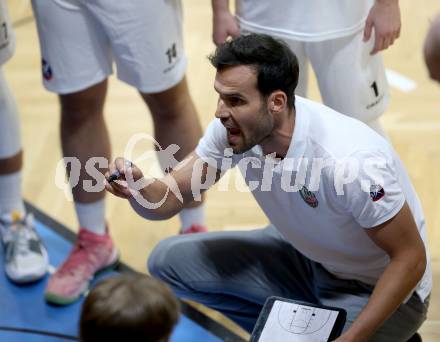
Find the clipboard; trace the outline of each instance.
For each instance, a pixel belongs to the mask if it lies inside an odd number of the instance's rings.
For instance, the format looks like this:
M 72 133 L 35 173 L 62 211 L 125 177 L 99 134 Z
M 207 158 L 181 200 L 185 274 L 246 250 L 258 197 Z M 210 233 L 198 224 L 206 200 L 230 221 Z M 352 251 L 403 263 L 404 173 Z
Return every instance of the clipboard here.
M 310 342 L 318 342 L 331 341 L 338 337 L 342 332 L 346 319 L 346 311 L 340 308 L 321 306 L 309 303 L 273 296 L 267 299 L 260 314 L 251 336 L 250 342 L 301 342 L 305 341 Z

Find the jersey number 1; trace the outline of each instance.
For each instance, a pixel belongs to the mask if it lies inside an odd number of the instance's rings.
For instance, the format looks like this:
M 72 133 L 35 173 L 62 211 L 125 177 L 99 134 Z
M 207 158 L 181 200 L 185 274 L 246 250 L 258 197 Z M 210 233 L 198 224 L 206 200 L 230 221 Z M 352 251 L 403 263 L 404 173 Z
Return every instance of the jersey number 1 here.
M 374 81 L 371 85 L 370 87 L 372 88 L 376 97 L 380 96 L 379 95 L 378 87 L 376 81 Z

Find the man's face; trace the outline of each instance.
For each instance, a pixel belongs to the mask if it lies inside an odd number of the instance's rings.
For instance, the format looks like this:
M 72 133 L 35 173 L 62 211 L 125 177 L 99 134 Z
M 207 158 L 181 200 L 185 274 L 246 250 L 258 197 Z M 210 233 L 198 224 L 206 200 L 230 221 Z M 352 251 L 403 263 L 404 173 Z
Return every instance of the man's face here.
M 248 66 L 241 65 L 226 68 L 217 72 L 215 80 L 214 87 L 219 95 L 218 105 L 215 116 L 221 120 L 222 124 L 226 127 L 227 131 L 228 142 L 234 153 L 239 154 L 248 150 L 264 141 L 271 134 L 273 127 L 273 117 L 268 110 L 266 100 L 264 100 L 257 88 L 257 78 L 256 71 Z

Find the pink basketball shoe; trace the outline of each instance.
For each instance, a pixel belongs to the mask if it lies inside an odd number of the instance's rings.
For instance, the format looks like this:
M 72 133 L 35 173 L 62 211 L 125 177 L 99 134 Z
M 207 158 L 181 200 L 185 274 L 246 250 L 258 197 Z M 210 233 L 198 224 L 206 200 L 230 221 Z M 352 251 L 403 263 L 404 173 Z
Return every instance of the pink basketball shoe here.
M 179 234 L 185 234 L 202 233 L 206 232 L 209 230 L 203 225 L 193 224 L 188 228 L 180 232 Z
M 59 305 L 66 305 L 75 302 L 88 289 L 89 283 L 97 272 L 116 266 L 119 258 L 119 254 L 114 246 L 108 231 L 105 235 L 99 235 L 89 231 L 81 227 L 78 234 L 77 241 L 70 254 L 64 262 L 49 279 L 45 293 L 45 298 L 47 302 Z

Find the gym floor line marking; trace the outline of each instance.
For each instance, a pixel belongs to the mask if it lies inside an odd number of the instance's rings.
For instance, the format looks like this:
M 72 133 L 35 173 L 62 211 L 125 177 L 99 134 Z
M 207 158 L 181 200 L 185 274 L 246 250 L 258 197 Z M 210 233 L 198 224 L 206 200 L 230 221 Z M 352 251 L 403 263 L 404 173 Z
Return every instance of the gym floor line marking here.
M 440 325 L 440 320 L 428 320 L 424 322 L 422 326 L 423 329 L 423 326 L 428 325 L 428 326 L 431 325 Z
M 401 74 L 397 72 L 390 69 L 386 69 L 386 76 L 389 83 L 392 87 L 396 88 L 401 91 L 407 93 L 414 91 L 417 87 L 417 83 L 416 82 Z

